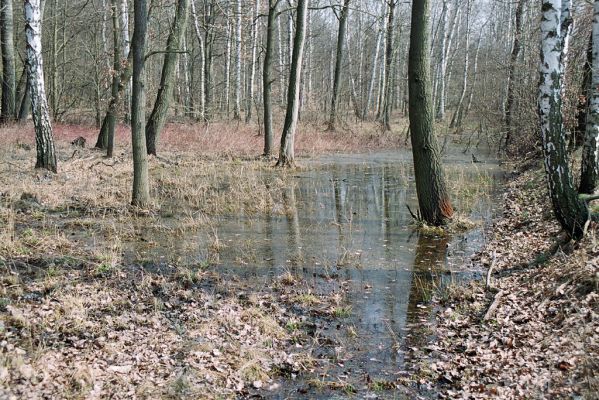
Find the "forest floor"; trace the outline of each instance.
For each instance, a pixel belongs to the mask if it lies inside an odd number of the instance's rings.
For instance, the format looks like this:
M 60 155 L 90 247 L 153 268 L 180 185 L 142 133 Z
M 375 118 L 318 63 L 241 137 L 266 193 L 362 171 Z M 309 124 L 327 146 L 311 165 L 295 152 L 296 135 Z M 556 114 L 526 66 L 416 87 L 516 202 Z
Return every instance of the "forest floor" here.
M 319 324 L 331 324 L 346 312 L 343 288 L 324 294 L 315 294 L 309 284 L 288 273 L 273 277 L 264 287 L 251 287 L 241 279 L 221 275 L 209 268 L 223 245 L 215 232 L 205 261 L 192 264 L 179 263 L 176 253 L 144 265 L 123 260 L 121 242 L 128 239 L 153 244 L 148 229 L 178 238 L 185 231 L 214 229 L 213 216 L 223 213 L 287 212 L 277 205 L 291 173 L 286 170 L 271 175 L 273 161 L 259 159 L 262 139 L 253 131 L 216 124 L 206 127 L 169 126 L 161 138 L 162 150 L 160 157 L 149 157 L 152 195 L 160 205 L 145 211 L 128 206 L 132 176 L 129 152 L 119 146 L 112 160 L 105 159 L 101 151 L 69 145 L 71 141 L 82 135 L 92 146 L 96 130 L 78 126 L 56 126 L 59 174 L 33 169 L 35 149 L 31 127 L 0 128 L 0 369 L 0 399 L 29 398 L 233 398 L 280 391 L 280 377 L 292 378 L 317 367 L 312 350 L 319 345 Z M 374 127 L 355 133 L 306 133 L 298 143 L 297 154 L 316 154 L 398 148 L 403 139 L 390 134 L 374 134 Z M 121 146 L 129 140 L 121 127 L 116 138 Z M 176 218 L 177 225 L 164 224 L 164 218 Z
M 263 140 L 252 127 L 211 124 L 207 128 L 170 125 L 161 138 L 162 150 L 159 157 L 149 157 L 153 195 L 162 206 L 143 211 L 130 207 L 131 164 L 129 152 L 118 146 L 114 159 L 106 160 L 99 151 L 71 146 L 70 141 L 82 135 L 93 146 L 95 130 L 78 126 L 56 127 L 60 171 L 57 175 L 33 169 L 35 152 L 31 128 L 0 128 L 0 387 L 0 398 L 243 398 L 280 392 L 280 377 L 293 378 L 319 369 L 313 350 L 320 345 L 319 324 L 332 324 L 346 311 L 344 287 L 324 295 L 315 293 L 307 283 L 288 273 L 276 276 L 261 288 L 249 287 L 245 281 L 211 271 L 210 259 L 217 259 L 222 244 L 215 231 L 207 256 L 208 263 L 182 264 L 176 257 L 163 259 L 158 264 L 138 265 L 123 260 L 121 242 L 126 239 L 149 243 L 146 226 L 176 238 L 185 230 L 214 230 L 213 216 L 222 212 L 260 213 L 267 209 L 285 214 L 285 208 L 276 208 L 293 172 L 270 174 L 272 163 L 259 159 Z M 597 299 L 599 244 L 593 224 L 585 241 L 564 246 L 552 256 L 544 256 L 560 233 L 545 194 L 544 174 L 540 169 L 532 169 L 507 182 L 503 212 L 490 229 L 491 240 L 473 262 L 494 267 L 489 290 L 480 280 L 453 287 L 433 297 L 438 310 L 434 324 L 435 341 L 426 348 L 410 348 L 413 370 L 395 382 L 385 382 L 385 389 L 411 399 L 436 393 L 445 398 L 516 398 L 593 397 L 599 390 Z M 349 132 L 322 132 L 322 128 L 301 132 L 297 144 L 297 155 L 391 150 L 404 146 L 404 135 L 379 133 L 374 123 Z M 354 389 L 334 382 L 340 396 L 350 396 Z M 117 144 L 129 143 L 125 128 L 118 128 Z M 174 216 L 178 222 L 175 227 L 161 222 Z
M 484 279 L 453 287 L 445 293 L 437 295 L 434 301 L 438 307 L 435 324 L 436 341 L 426 349 L 413 349 L 415 358 L 422 361 L 416 371 L 421 387 L 439 389 L 441 398 L 460 399 L 485 398 L 596 398 L 599 391 L 599 241 L 596 224 L 592 223 L 584 240 L 559 246 L 560 230 L 554 218 L 546 190 L 545 175 L 540 162 L 508 182 L 503 198 L 504 203 L 503 214 L 498 217 L 490 229 L 491 240 L 473 260 L 488 269 L 492 266 L 488 288 Z

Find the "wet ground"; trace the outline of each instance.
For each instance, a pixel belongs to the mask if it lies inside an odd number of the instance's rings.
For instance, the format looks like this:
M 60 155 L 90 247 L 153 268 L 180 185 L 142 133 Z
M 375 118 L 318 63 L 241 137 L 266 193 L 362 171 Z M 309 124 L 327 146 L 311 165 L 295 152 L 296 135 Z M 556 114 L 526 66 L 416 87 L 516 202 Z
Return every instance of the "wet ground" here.
M 449 185 L 455 188 L 454 207 L 478 225 L 474 229 L 452 236 L 424 235 L 415 230 L 408 208 L 418 210 L 410 157 L 408 153 L 381 153 L 365 155 L 336 155 L 305 161 L 302 168 L 294 175 L 293 186 L 285 189 L 277 196 L 271 211 L 263 215 L 221 215 L 211 229 L 172 237 L 145 227 L 134 240 L 122 244 L 127 263 L 168 264 L 175 254 L 179 263 L 215 269 L 230 278 L 244 280 L 248 288 L 264 289 L 275 277 L 290 274 L 310 283 L 314 295 L 338 293 L 341 300 L 334 323 L 329 319 L 317 320 L 312 333 L 320 345 L 314 356 L 319 362 L 313 373 L 283 378 L 268 390 L 256 391 L 257 397 L 278 398 L 319 398 L 344 397 L 353 392 L 360 397 L 402 398 L 408 395 L 387 388 L 413 371 L 410 361 L 410 348 L 426 346 L 430 334 L 430 310 L 426 303 L 434 293 L 453 281 L 470 277 L 478 272 L 471 270 L 469 257 L 484 244 L 484 224 L 490 221 L 494 211 L 496 183 L 501 174 L 497 162 L 478 154 L 483 163 L 472 163 L 471 155 L 458 152 L 445 159 Z M 171 205 L 166 213 L 165 224 L 177 223 L 177 205 Z M 265 184 L 277 177 L 275 171 L 264 175 Z

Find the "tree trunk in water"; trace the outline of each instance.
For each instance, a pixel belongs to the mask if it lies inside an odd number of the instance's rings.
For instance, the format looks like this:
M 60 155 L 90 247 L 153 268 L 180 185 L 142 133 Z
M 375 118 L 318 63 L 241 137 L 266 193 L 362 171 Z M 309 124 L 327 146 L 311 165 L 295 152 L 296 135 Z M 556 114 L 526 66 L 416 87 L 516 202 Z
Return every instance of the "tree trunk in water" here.
M 147 153 L 145 131 L 145 98 L 144 77 L 145 53 L 147 29 L 147 9 L 146 0 L 134 0 L 134 31 L 132 41 L 132 103 L 131 116 L 132 144 L 134 175 L 132 197 L 132 205 L 140 207 L 146 207 L 150 202 Z
M 385 61 L 386 59 L 386 74 L 384 84 L 384 91 L 382 115 L 381 122 L 385 131 L 391 131 L 390 120 L 392 97 L 392 85 L 394 50 L 393 42 L 394 28 L 394 20 L 395 8 L 397 4 L 397 0 L 390 0 L 388 4 L 389 8 L 388 21 L 387 25 L 386 54 Z
M 514 132 L 513 119 L 515 108 L 514 99 L 514 82 L 518 58 L 521 47 L 520 41 L 522 33 L 522 16 L 525 0 L 518 0 L 515 17 L 515 25 L 514 40 L 510 60 L 507 89 L 507 97 L 505 111 L 505 122 L 507 131 L 505 141 L 505 150 L 507 151 L 512 136 Z
M 288 167 L 294 166 L 294 138 L 297 125 L 299 107 L 300 85 L 301 81 L 303 50 L 305 39 L 305 33 L 307 14 L 307 9 L 309 0 L 298 0 L 297 7 L 296 24 L 296 28 L 293 46 L 293 52 L 287 94 L 287 108 L 281 140 L 280 151 L 277 166 Z
M 563 229 L 575 239 L 581 238 L 584 234 L 585 225 L 589 215 L 586 204 L 580 200 L 577 192 L 574 188 L 567 155 L 561 105 L 561 86 L 563 71 L 563 51 L 569 26 L 571 0 L 543 0 L 542 3 L 540 76 L 538 100 L 538 108 L 542 137 L 542 142 L 547 179 L 554 212 Z
M 409 91 L 409 116 L 416 186 L 419 205 L 422 217 L 426 223 L 437 226 L 443 224 L 453 216 L 453 210 L 447 191 L 444 173 L 440 160 L 439 148 L 435 134 L 433 121 L 434 117 L 429 74 L 430 67 L 429 44 L 429 0 L 414 0 L 412 7 L 409 59 L 408 69 Z
M 266 36 L 266 45 L 263 68 L 263 76 L 264 128 L 264 145 L 263 156 L 270 156 L 273 152 L 273 138 L 272 115 L 272 95 L 273 73 L 272 63 L 275 31 L 275 27 L 277 16 L 277 7 L 279 0 L 269 0 L 269 6 Z
M 585 138 L 583 149 L 581 169 L 581 180 L 579 188 L 580 193 L 592 194 L 595 190 L 597 181 L 599 174 L 599 0 L 595 0 L 594 5 L 594 12 L 592 38 L 592 58 L 591 85 L 589 91 Z
M 24 9 L 26 25 L 27 55 L 28 74 L 31 85 L 30 89 L 31 93 L 32 109 L 36 136 L 36 147 L 37 153 L 36 168 L 43 168 L 57 173 L 57 160 L 54 145 L 53 135 L 44 84 L 41 32 L 41 12 L 39 0 L 26 0 L 24 3 Z
M 256 69 L 256 53 L 258 33 L 258 17 L 260 10 L 260 0 L 255 0 L 255 6 L 253 12 L 253 20 L 251 26 L 251 51 L 249 71 L 249 76 L 247 88 L 246 107 L 246 113 L 245 122 L 249 123 L 252 116 L 252 108 L 254 100 L 254 88 Z
M 349 6 L 350 0 L 344 0 L 339 20 L 335 68 L 334 74 L 329 124 L 328 129 L 334 132 L 337 118 L 337 97 L 338 99 L 340 81 L 343 58 L 343 50 L 345 43 L 345 36 L 347 21 L 349 13 Z
M 174 74 L 183 37 L 187 23 L 189 4 L 190 0 L 178 0 L 176 14 L 167 41 L 166 52 L 164 59 L 161 75 L 161 81 L 154 107 L 148 120 L 145 130 L 148 154 L 157 155 L 157 142 L 160 134 L 165 124 L 170 103 L 172 98 L 174 85 Z
M 16 81 L 15 58 L 14 54 L 13 11 L 12 0 L 2 0 L 0 3 L 0 40 L 2 56 L 2 91 L 1 104 L 0 123 L 9 121 L 13 121 L 16 117 Z

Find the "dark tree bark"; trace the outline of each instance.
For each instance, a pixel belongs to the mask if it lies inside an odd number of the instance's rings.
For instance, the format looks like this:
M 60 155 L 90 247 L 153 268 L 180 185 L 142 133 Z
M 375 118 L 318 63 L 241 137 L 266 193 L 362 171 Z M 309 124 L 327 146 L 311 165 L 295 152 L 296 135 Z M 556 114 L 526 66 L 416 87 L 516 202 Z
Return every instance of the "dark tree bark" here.
M 132 204 L 136 206 L 143 207 L 147 206 L 150 202 L 148 170 L 147 152 L 145 134 L 145 85 L 143 76 L 145 63 L 145 53 L 147 29 L 147 5 L 146 0 L 134 0 L 134 31 L 132 41 L 132 91 L 131 120 L 133 161 L 134 172 L 132 196 Z
M 6 122 L 15 120 L 16 116 L 16 75 L 15 66 L 13 20 L 13 9 L 12 0 L 2 0 L 0 3 L 0 40 L 2 56 L 2 94 L 1 101 L 0 122 Z
M 394 75 L 393 64 L 394 43 L 393 45 L 394 27 L 395 24 L 394 19 L 395 9 L 397 4 L 397 0 L 391 0 L 388 2 L 389 10 L 386 36 L 386 66 L 385 68 L 387 72 L 385 76 L 384 88 L 383 107 L 381 121 L 384 129 L 387 131 L 391 131 L 390 118 L 392 103 L 392 80 Z
M 277 15 L 277 6 L 280 0 L 269 0 L 269 7 L 267 23 L 266 40 L 266 45 L 263 68 L 263 75 L 264 129 L 264 143 L 263 156 L 271 156 L 273 152 L 273 138 L 272 115 L 272 85 L 274 81 L 273 74 L 273 54 L 275 35 L 275 27 Z
M 518 0 L 515 17 L 515 25 L 514 40 L 510 60 L 508 76 L 507 93 L 507 97 L 505 109 L 505 122 L 507 130 L 505 141 L 505 150 L 507 150 L 514 132 L 513 117 L 515 110 L 514 97 L 514 82 L 518 57 L 521 49 L 522 21 L 522 17 L 525 0 Z
M 409 89 L 409 117 L 416 186 L 419 205 L 422 217 L 426 223 L 437 226 L 445 223 L 453 214 L 453 209 L 448 195 L 444 173 L 440 160 L 439 146 L 434 132 L 432 94 L 430 83 L 429 28 L 429 0 L 414 0 L 412 7 L 411 27 L 408 71 Z
M 595 191 L 599 174 L 599 0 L 596 0 L 594 4 L 594 11 L 591 53 L 590 61 L 591 66 L 589 75 L 591 75 L 590 84 L 588 90 L 588 100 L 587 115 L 585 119 L 586 125 L 585 137 L 582 154 L 581 171 L 581 176 L 579 188 L 579 193 L 591 194 Z
M 25 23 L 26 23 L 25 29 L 27 42 L 27 58 L 28 78 L 30 83 L 32 110 L 36 136 L 36 168 L 41 168 L 49 170 L 53 172 L 57 172 L 57 161 L 50 117 L 47 100 L 45 92 L 42 50 L 41 31 L 41 14 L 40 0 L 26 0 L 24 3 Z
M 308 0 L 298 0 L 297 6 L 295 35 L 293 45 L 293 50 L 287 95 L 287 106 L 279 154 L 279 158 L 276 166 L 291 167 L 295 165 L 294 150 L 294 141 L 298 118 L 299 110 L 299 103 L 302 68 L 303 51 L 305 39 L 305 32 L 307 16 Z
M 183 36 L 185 33 L 189 11 L 190 0 L 178 0 L 176 14 L 167 41 L 166 52 L 164 56 L 164 61 L 162 69 L 160 85 L 154 107 L 148 120 L 146 127 L 146 137 L 148 154 L 157 155 L 156 144 L 166 121 L 169 106 L 173 95 L 173 91 L 175 84 L 175 71 Z
M 347 21 L 349 13 L 349 8 L 350 0 L 344 0 L 343 5 L 339 19 L 338 35 L 337 40 L 336 60 L 335 65 L 333 84 L 330 113 L 328 129 L 334 131 L 337 118 L 337 102 L 341 77 L 341 72 L 343 59 L 345 40 Z

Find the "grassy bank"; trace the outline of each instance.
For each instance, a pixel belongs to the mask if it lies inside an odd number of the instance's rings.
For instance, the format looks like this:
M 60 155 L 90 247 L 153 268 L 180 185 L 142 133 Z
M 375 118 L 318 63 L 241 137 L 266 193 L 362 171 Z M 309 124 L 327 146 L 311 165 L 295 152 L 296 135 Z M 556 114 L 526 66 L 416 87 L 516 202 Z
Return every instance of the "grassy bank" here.
M 543 171 L 540 165 L 509 181 L 505 192 L 503 213 L 491 227 L 491 240 L 474 261 L 490 271 L 489 278 L 453 287 L 435 300 L 439 308 L 436 324 L 436 341 L 428 350 L 414 349 L 416 358 L 433 362 L 422 362 L 415 372 L 420 386 L 440 389 L 442 398 L 595 398 L 599 390 L 599 318 L 598 286 L 599 282 L 599 244 L 596 224 L 591 225 L 587 236 L 582 242 L 556 246 L 559 230 L 547 195 Z

